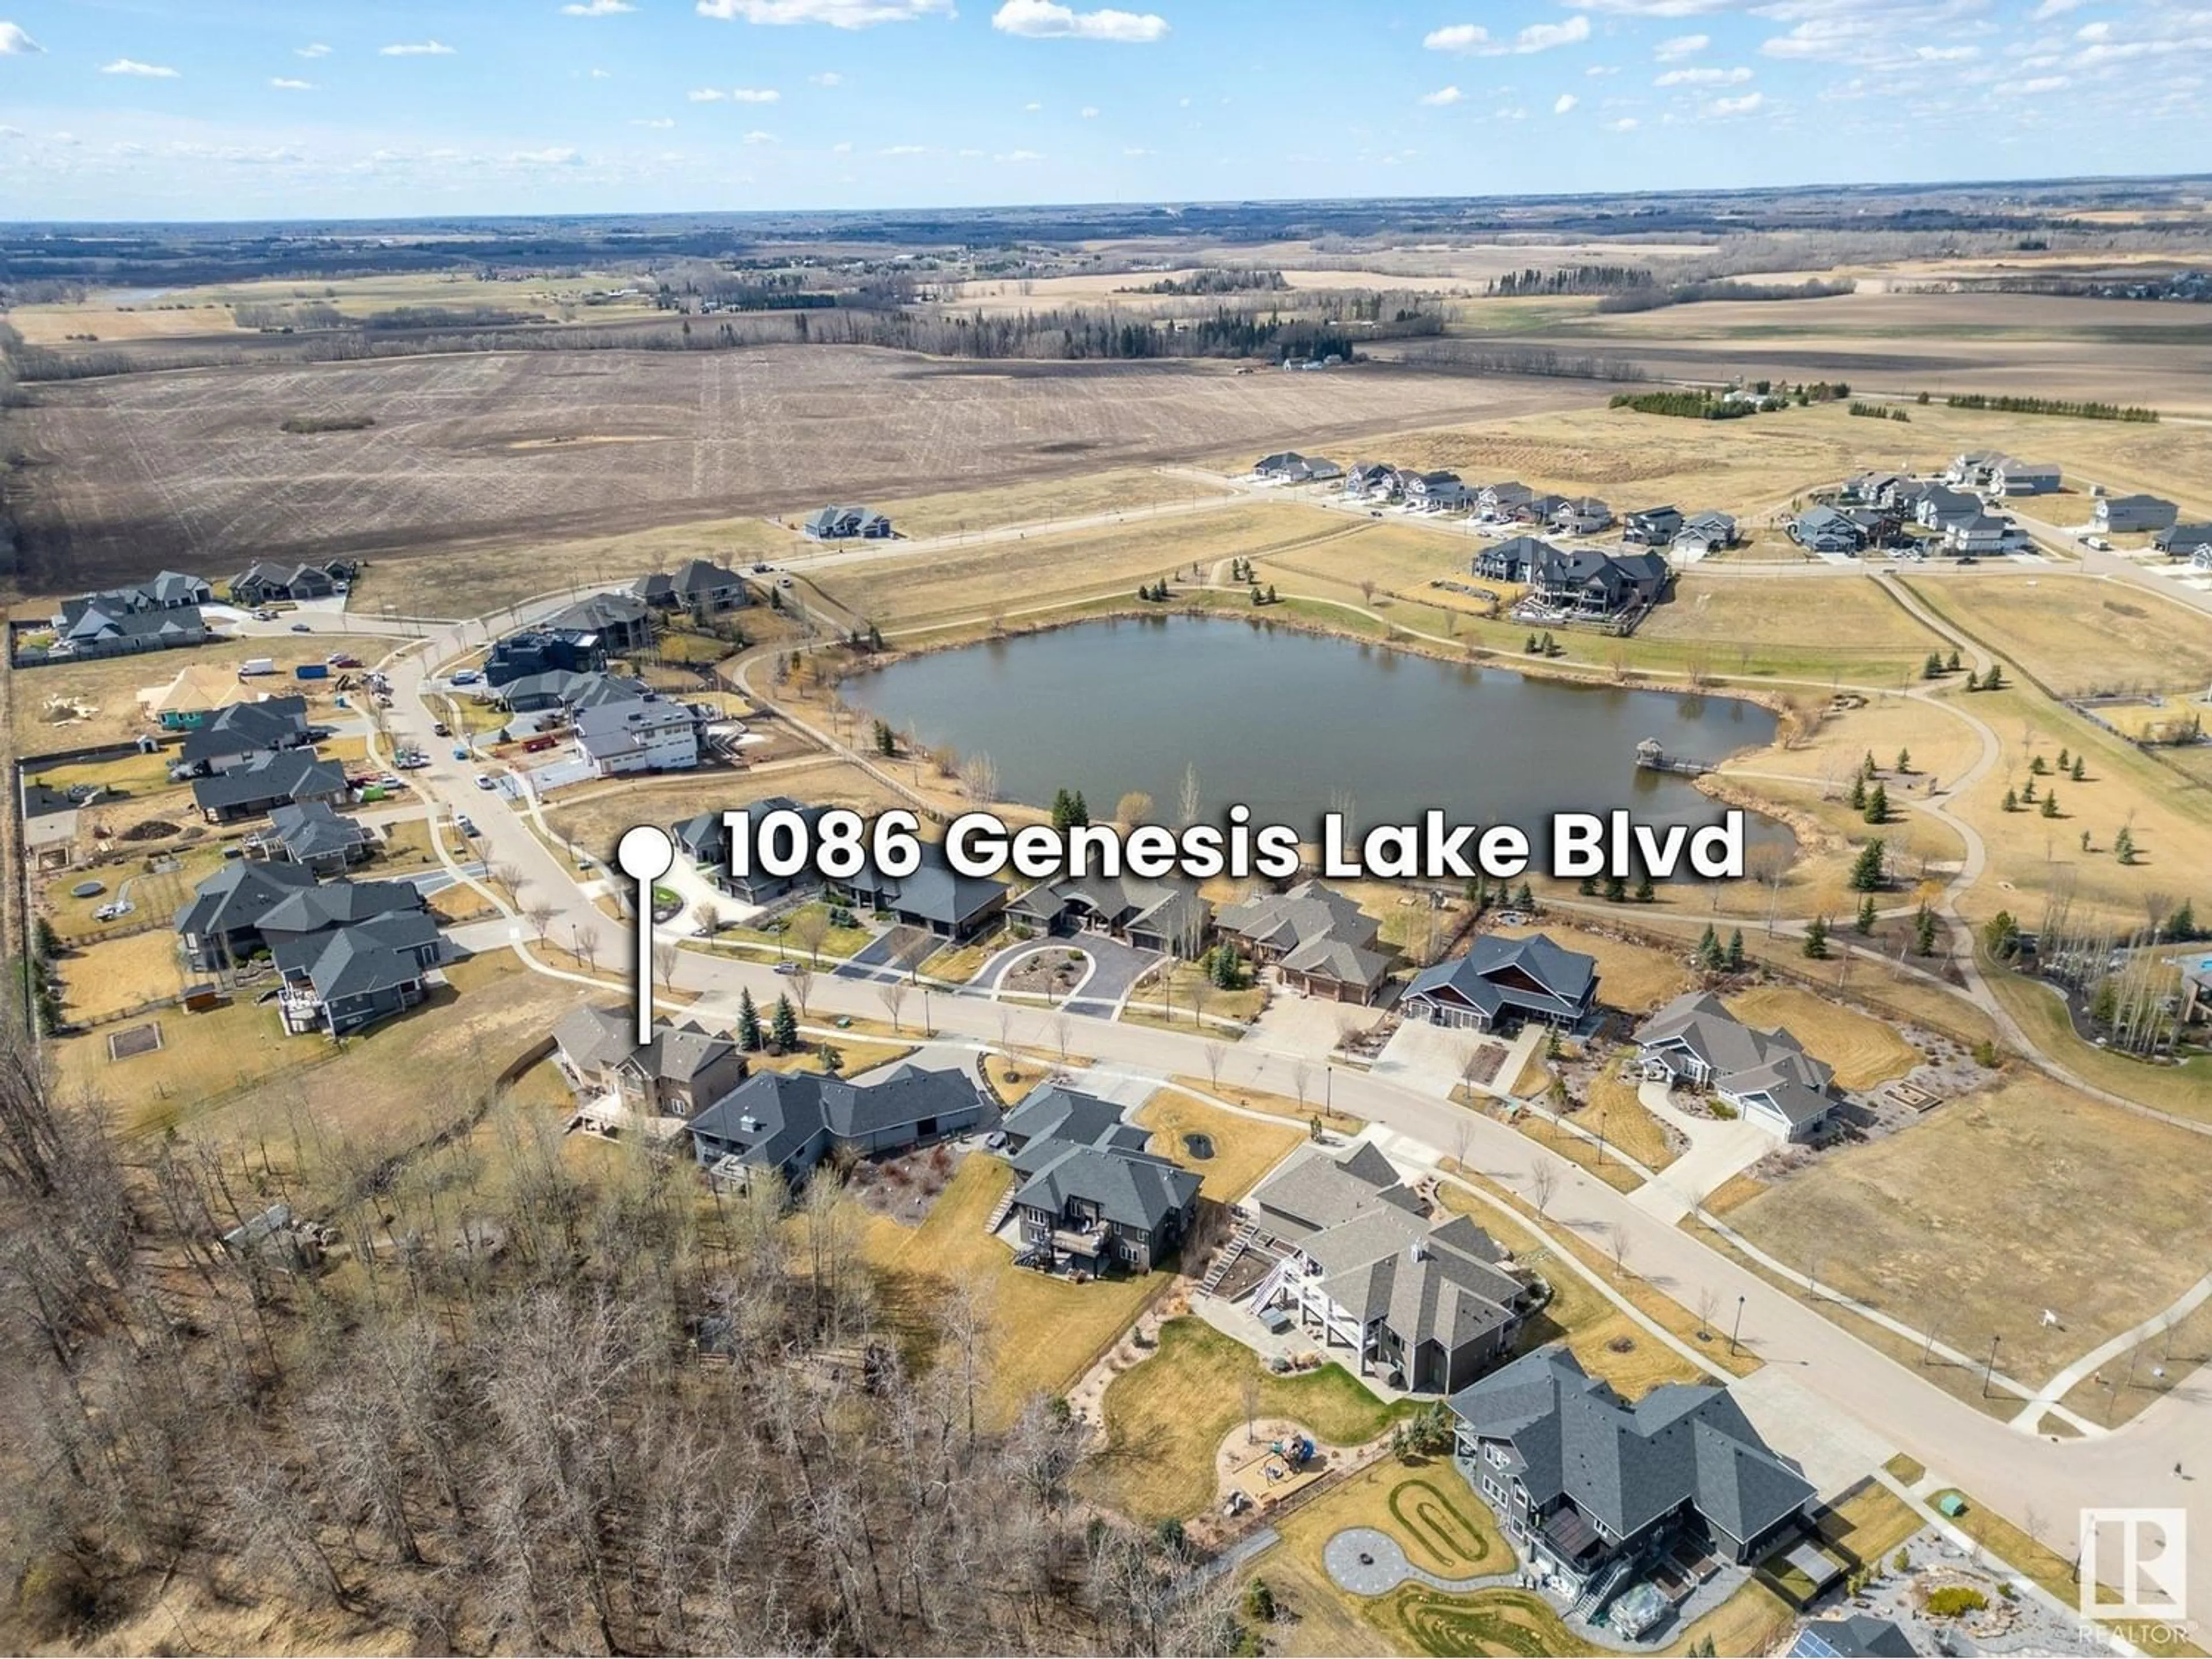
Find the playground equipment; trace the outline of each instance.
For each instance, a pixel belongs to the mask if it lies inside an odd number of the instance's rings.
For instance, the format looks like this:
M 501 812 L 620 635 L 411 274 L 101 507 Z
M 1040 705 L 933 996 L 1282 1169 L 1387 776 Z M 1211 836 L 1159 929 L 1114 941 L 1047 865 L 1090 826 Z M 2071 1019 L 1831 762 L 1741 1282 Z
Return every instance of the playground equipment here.
M 1276 1439 L 1269 1443 L 1269 1451 L 1285 1462 L 1288 1468 L 1293 1470 L 1301 1468 L 1313 1457 L 1316 1449 L 1315 1443 L 1309 1437 L 1297 1436 Z

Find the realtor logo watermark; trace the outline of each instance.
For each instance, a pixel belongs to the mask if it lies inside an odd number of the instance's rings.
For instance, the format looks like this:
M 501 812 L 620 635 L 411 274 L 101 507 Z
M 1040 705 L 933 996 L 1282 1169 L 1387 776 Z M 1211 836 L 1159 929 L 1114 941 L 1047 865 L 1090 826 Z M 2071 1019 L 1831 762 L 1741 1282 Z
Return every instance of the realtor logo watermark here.
M 2154 1621 L 2175 1625 L 2186 1619 L 2186 1511 L 2179 1509 L 2099 1508 L 2081 1510 L 2079 1590 L 2080 1613 L 2086 1619 L 2104 1621 Z

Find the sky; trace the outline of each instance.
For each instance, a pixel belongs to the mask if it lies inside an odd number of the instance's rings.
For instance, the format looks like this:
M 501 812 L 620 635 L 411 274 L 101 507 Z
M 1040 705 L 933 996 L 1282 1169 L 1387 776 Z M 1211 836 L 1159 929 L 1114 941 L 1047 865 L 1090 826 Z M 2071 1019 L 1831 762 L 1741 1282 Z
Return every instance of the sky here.
M 0 0 L 0 219 L 216 219 L 817 209 L 1582 191 L 2212 171 L 2206 76 L 2212 69 L 2212 0 L 1159 0 L 1135 9 L 1043 0 Z

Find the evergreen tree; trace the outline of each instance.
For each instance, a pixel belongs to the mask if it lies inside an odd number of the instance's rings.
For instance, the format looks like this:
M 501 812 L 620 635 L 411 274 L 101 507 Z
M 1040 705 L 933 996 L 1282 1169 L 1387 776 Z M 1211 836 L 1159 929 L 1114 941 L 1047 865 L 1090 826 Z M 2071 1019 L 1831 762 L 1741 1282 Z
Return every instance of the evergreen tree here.
M 1271 605 L 1279 602 L 1276 586 L 1271 583 L 1267 586 L 1266 592 L 1267 603 Z
M 1595 878 L 1587 876 L 1580 879 L 1577 889 L 1578 893 L 1582 897 L 1597 896 L 1598 888 Z
M 1954 647 L 1949 653 L 1947 662 L 1948 672 L 1957 672 L 1961 665 L 1960 653 Z
M 1856 917 L 1856 931 L 1863 936 L 1870 935 L 1877 924 L 1878 915 L 1875 900 L 1870 893 L 1863 898 Z
M 1879 769 L 1869 750 L 1863 757 L 1860 770 L 1860 775 L 1863 780 L 1870 781 L 1875 778 Z
M 1091 822 L 1083 793 L 1079 789 L 1074 792 L 1071 799 L 1071 824 L 1085 827 Z
M 2198 937 L 2191 902 L 2184 898 L 2168 918 L 2162 931 L 2162 938 L 2170 942 L 2189 942 Z
M 2032 779 L 2022 787 L 2020 797 L 2021 801 L 2025 804 L 2033 804 L 2038 799 L 2037 787 Z
M 1914 949 L 1917 955 L 1929 957 L 1935 954 L 1937 935 L 1937 921 L 1934 912 L 1923 905 L 1917 913 L 1915 924 Z
M 2032 758 L 2029 769 L 2032 775 L 2040 777 L 2048 775 L 2051 768 L 2039 754 Z
M 1863 774 L 1855 774 L 1847 802 L 1854 811 L 1864 812 L 1867 803 L 1867 789 Z
M 748 1052 L 757 1052 L 763 1046 L 763 1034 L 757 1008 L 749 988 L 741 991 L 741 998 L 737 1023 L 737 1035 L 740 1048 Z
M 1816 915 L 1808 925 L 1802 952 L 1806 957 L 1817 960 L 1825 959 L 1828 957 L 1828 927 L 1825 917 Z
M 2008 787 L 2002 803 L 2002 810 L 2007 813 L 2016 812 L 2019 809 L 2019 797 L 2013 788 Z
M 2134 866 L 2137 861 L 2137 854 L 2130 830 L 2124 826 L 2115 837 L 2113 850 L 2118 861 L 2124 866 Z
M 2076 782 L 2085 781 L 2085 757 L 2077 755 L 2074 759 L 2069 775 L 2071 780 Z
M 2010 956 L 2018 945 L 2019 931 L 2016 921 L 2008 911 L 2001 910 L 1984 925 L 1983 931 L 1984 945 L 1990 954 L 2001 959 Z
M 2045 792 L 2041 804 L 2040 816 L 2047 819 L 2057 818 L 2059 814 L 2055 791 Z
M 1621 902 L 1626 899 L 1627 890 L 1625 879 L 1618 875 L 1607 877 L 1604 884 L 1604 897 L 1609 902 Z
M 1525 914 L 1534 912 L 1536 907 L 1531 886 L 1524 881 L 1518 889 L 1515 900 L 1516 907 Z
M 1700 968 L 1707 971 L 1717 972 L 1724 966 L 1724 951 L 1715 930 L 1709 923 L 1698 945 L 1697 958 Z
M 1985 690 L 1995 690 L 2002 689 L 2002 681 L 2000 665 L 1994 662 L 1982 683 L 1982 689 Z
M 1746 965 L 1746 954 L 1742 933 L 1740 928 L 1733 930 L 1727 946 L 1725 957 L 1725 966 L 1730 973 L 1741 972 Z
M 1848 877 L 1848 884 L 1851 890 L 1869 894 L 1882 888 L 1885 879 L 1885 842 L 1881 838 L 1875 838 L 1867 842 L 1855 859 Z
M 779 1053 L 791 1053 L 798 1048 L 799 1040 L 797 1012 L 787 994 L 779 994 L 771 1018 L 770 1036 L 773 1048 Z
M 1938 652 L 1931 651 L 1924 661 L 1923 673 L 1925 679 L 1934 679 L 1940 677 L 1943 671 L 1942 657 Z
M 1885 786 L 1878 781 L 1869 793 L 1864 811 L 1865 822 L 1879 825 L 1887 822 L 1888 815 L 1888 805 Z
M 1981 689 L 1978 677 L 1974 671 L 1969 670 L 1964 685 L 1965 691 L 1974 692 Z
M 2065 773 L 2069 770 L 2071 763 L 2069 749 L 2063 747 L 2058 753 L 2056 764 L 2060 773 Z
M 1642 875 L 1634 890 L 1634 900 L 1640 903 L 1649 903 L 1656 902 L 1656 890 L 1651 878 L 1647 872 Z
M 1050 820 L 1053 829 L 1065 831 L 1075 823 L 1073 801 L 1069 791 L 1063 787 L 1056 790 L 1050 806 Z
M 1911 769 L 1909 749 L 1900 748 L 1894 769 L 1901 775 L 1910 775 Z

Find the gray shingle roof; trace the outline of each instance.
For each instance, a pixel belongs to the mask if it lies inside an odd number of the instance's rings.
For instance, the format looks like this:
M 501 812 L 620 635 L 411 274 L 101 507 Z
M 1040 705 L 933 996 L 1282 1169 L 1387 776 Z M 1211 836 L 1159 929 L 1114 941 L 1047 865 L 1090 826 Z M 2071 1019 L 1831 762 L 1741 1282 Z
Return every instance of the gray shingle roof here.
M 1465 955 L 1424 969 L 1408 984 L 1406 997 L 1451 993 L 1492 1019 L 1504 1008 L 1559 1017 L 1578 1017 L 1595 998 L 1597 979 L 1594 957 L 1560 947 L 1546 934 L 1537 933 L 1517 939 L 1492 934 L 1481 935 Z
M 957 1070 L 931 1071 L 904 1064 L 877 1084 L 864 1085 L 817 1073 L 757 1073 L 702 1110 L 693 1121 L 694 1132 L 717 1141 L 734 1144 L 741 1161 L 759 1168 L 785 1168 L 824 1131 L 834 1140 L 860 1140 L 902 1131 L 912 1133 L 923 1118 L 946 1118 L 975 1107 L 975 1086 Z
M 198 883 L 192 898 L 177 910 L 173 924 L 176 932 L 199 936 L 231 933 L 245 927 L 258 927 L 265 915 L 301 890 L 314 886 L 315 876 L 295 864 L 240 860 L 225 864 Z
M 1104 1218 L 1117 1226 L 1153 1233 L 1197 1196 L 1201 1177 L 1154 1155 L 1099 1146 L 1064 1146 L 1058 1155 L 1021 1185 L 1015 1196 L 1016 1206 L 1061 1213 L 1070 1198 L 1095 1203 Z
M 342 795 L 346 787 L 345 774 L 339 763 L 319 760 L 312 750 L 304 747 L 260 754 L 249 764 L 192 782 L 195 802 L 203 811 L 221 811 L 264 801 L 276 803 Z

